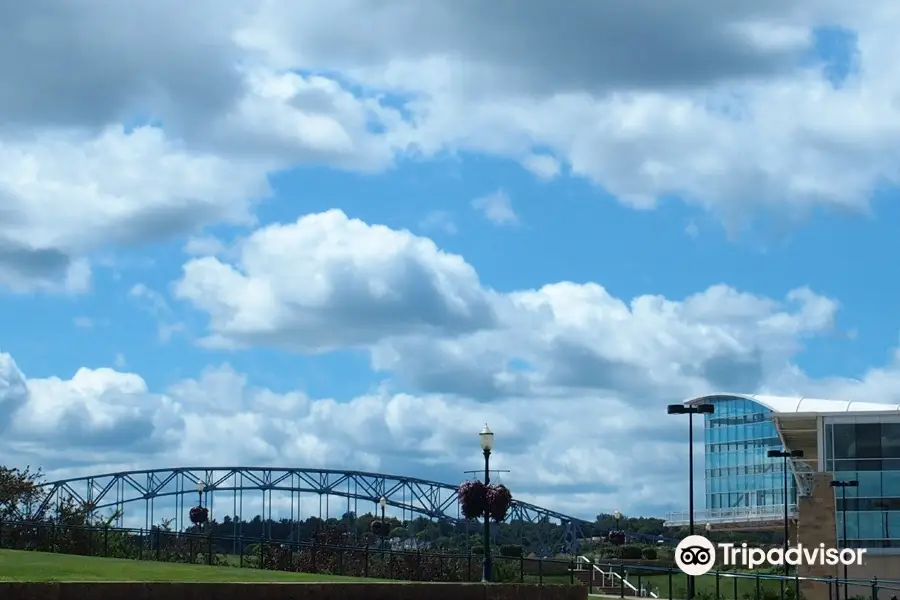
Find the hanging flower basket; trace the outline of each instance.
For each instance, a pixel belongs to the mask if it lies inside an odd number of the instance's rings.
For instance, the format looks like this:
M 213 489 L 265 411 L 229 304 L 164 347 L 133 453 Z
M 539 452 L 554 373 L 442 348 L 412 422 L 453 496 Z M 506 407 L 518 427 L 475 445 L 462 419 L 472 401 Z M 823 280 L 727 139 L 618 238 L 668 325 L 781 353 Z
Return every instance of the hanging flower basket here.
M 458 498 L 460 505 L 461 512 L 466 519 L 474 519 L 483 516 L 488 506 L 487 501 L 487 488 L 481 481 L 467 481 L 460 485 L 458 489 Z
M 387 536 L 390 530 L 390 526 L 387 522 L 379 520 L 373 520 L 371 524 L 371 530 L 374 535 L 379 536 Z
M 487 499 L 490 515 L 493 520 L 498 523 L 502 522 L 506 517 L 512 502 L 512 494 L 503 484 L 489 486 L 487 490 Z
M 616 545 L 623 545 L 626 540 L 625 533 L 621 531 L 610 531 L 608 535 L 608 540 L 611 544 Z
M 189 516 L 190 520 L 193 524 L 198 525 L 205 523 L 208 521 L 209 512 L 207 507 L 196 506 L 191 508 L 189 512 Z

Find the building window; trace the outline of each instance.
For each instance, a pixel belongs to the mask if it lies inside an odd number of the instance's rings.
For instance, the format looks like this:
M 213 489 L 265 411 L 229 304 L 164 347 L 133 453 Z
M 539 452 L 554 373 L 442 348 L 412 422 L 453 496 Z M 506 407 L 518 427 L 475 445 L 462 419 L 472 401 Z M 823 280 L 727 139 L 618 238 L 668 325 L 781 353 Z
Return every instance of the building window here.
M 784 504 L 783 462 L 779 459 L 771 459 L 767 457 L 768 450 L 782 448 L 781 442 L 771 418 L 771 411 L 765 407 L 747 399 L 727 396 L 721 396 L 709 399 L 716 407 L 715 413 L 706 417 L 704 436 L 706 455 L 706 506 L 711 509 L 742 508 L 761 506 L 780 505 Z M 794 481 L 792 477 L 789 481 L 788 496 L 792 501 L 795 497 Z
M 892 418 L 888 423 L 884 418 L 866 419 L 861 418 L 855 423 L 825 423 L 825 447 L 826 469 L 832 471 L 836 480 L 859 480 L 859 488 L 846 488 L 847 501 L 843 502 L 839 492 L 836 504 L 837 511 L 838 537 L 843 545 L 843 515 L 846 511 L 846 545 L 850 547 L 877 548 L 900 548 L 900 419 Z

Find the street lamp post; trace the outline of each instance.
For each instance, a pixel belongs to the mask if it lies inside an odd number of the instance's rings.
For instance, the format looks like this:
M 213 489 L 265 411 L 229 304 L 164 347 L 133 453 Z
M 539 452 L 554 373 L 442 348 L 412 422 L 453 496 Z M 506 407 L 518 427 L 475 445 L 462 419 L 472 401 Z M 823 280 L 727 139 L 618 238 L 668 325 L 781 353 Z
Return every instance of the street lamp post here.
M 802 450 L 790 450 L 786 449 L 780 450 L 769 450 L 766 455 L 770 458 L 783 458 L 783 482 L 784 512 L 783 516 L 784 540 L 784 548 L 785 556 L 790 547 L 789 528 L 789 496 L 788 473 L 788 459 L 801 458 L 805 455 Z M 790 569 L 789 565 L 785 559 L 784 565 L 785 573 L 788 576 Z
M 387 499 L 383 496 L 379 499 L 379 504 L 381 511 L 381 526 L 380 530 L 381 532 L 380 539 L 381 545 L 381 549 L 384 550 L 385 544 L 385 531 L 387 527 L 385 517 L 385 511 L 387 503 Z
M 714 404 L 699 404 L 693 405 L 673 404 L 667 406 L 667 413 L 671 415 L 676 414 L 687 414 L 689 418 L 689 535 L 694 535 L 694 498 L 693 457 L 694 453 L 693 444 L 693 414 L 713 414 L 715 409 Z M 688 600 L 694 599 L 695 585 L 694 578 L 689 576 L 688 583 Z
M 851 487 L 855 488 L 859 486 L 859 480 L 844 480 L 840 481 L 833 481 L 830 483 L 831 487 L 842 489 L 841 490 L 842 541 L 842 548 L 847 548 L 847 529 L 846 506 L 847 508 L 846 492 L 847 488 Z M 847 579 L 848 575 L 847 563 L 845 561 L 843 570 L 844 586 L 844 596 L 845 600 L 849 598 Z
M 620 522 L 622 515 L 622 513 L 618 510 L 616 510 L 614 514 L 615 522 L 615 528 L 617 532 L 620 531 Z
M 486 502 L 484 516 L 484 537 L 483 576 L 482 581 L 488 584 L 492 579 L 492 562 L 490 546 L 490 512 L 489 507 Z M 490 457 L 493 445 L 494 434 L 486 424 L 479 434 L 480 445 L 482 449 L 484 458 L 484 484 L 486 488 L 490 483 Z
M 198 480 L 196 483 L 196 488 L 198 492 L 198 507 L 202 509 L 203 507 L 203 493 L 205 490 L 205 485 L 202 481 Z M 203 524 L 201 523 L 198 527 L 202 533 Z

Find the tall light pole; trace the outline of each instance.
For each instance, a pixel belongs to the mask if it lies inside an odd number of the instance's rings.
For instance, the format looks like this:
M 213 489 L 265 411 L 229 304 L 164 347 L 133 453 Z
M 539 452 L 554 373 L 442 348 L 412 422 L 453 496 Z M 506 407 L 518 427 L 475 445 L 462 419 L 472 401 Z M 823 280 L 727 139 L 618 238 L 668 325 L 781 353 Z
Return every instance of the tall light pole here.
M 483 576 L 482 581 L 486 583 L 492 581 L 491 574 L 492 563 L 490 545 L 490 508 L 486 502 L 484 514 L 484 537 Z M 490 483 L 490 470 L 489 465 L 493 442 L 494 435 L 486 423 L 479 435 L 480 445 L 483 452 L 484 460 L 484 484 L 486 488 Z
M 789 450 L 785 449 L 781 450 L 769 450 L 766 455 L 770 458 L 783 458 L 783 482 L 784 512 L 783 516 L 784 540 L 784 548 L 785 556 L 790 547 L 789 528 L 789 510 L 788 459 L 801 458 L 805 455 L 802 450 Z M 785 574 L 789 575 L 790 567 L 786 560 L 784 563 Z
M 198 507 L 202 509 L 203 507 L 203 493 L 205 490 L 205 485 L 202 481 L 198 480 L 196 483 L 196 488 L 198 492 Z M 203 528 L 203 524 L 201 523 L 198 528 L 202 532 Z
M 689 417 L 689 535 L 694 535 L 694 498 L 693 457 L 694 453 L 693 444 L 693 414 L 713 414 L 715 409 L 714 404 L 699 404 L 695 405 L 673 404 L 667 406 L 667 414 L 687 414 Z M 689 576 L 688 583 L 688 600 L 694 599 L 695 585 L 694 578 Z
M 846 510 L 847 504 L 846 495 L 846 491 L 848 487 L 858 488 L 859 484 L 859 480 L 844 480 L 840 481 L 831 481 L 830 486 L 836 488 L 841 488 L 841 497 L 842 503 L 841 507 L 842 523 L 842 549 L 847 547 L 847 525 Z M 845 561 L 843 570 L 844 586 L 844 596 L 845 600 L 849 598 L 847 579 L 848 575 L 847 563 Z
M 381 549 L 384 550 L 385 542 L 385 531 L 387 526 L 385 518 L 385 511 L 387 503 L 387 499 L 383 496 L 379 499 L 379 504 L 381 511 L 381 529 L 380 527 L 381 535 Z

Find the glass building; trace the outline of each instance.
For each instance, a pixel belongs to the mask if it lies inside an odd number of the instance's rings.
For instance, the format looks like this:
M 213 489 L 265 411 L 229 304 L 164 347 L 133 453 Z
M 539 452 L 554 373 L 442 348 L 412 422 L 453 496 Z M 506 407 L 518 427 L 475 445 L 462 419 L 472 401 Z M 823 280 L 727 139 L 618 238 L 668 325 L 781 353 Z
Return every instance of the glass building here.
M 801 450 L 804 457 L 789 460 L 788 502 L 792 518 L 796 518 L 798 496 L 809 495 L 805 477 L 816 472 L 831 472 L 834 481 L 858 481 L 858 487 L 836 488 L 836 540 L 844 545 L 844 513 L 846 517 L 846 545 L 890 554 L 900 551 L 900 405 L 738 394 L 718 394 L 687 400 L 686 405 L 712 404 L 715 412 L 704 415 L 704 429 L 706 510 L 695 512 L 694 521 L 706 521 L 725 528 L 775 529 L 782 526 L 784 518 L 779 516 L 785 501 L 783 458 L 768 458 L 768 450 Z M 669 525 L 678 526 L 687 523 L 687 513 L 672 513 L 667 520 Z M 846 504 L 841 498 L 846 491 Z
M 841 490 L 837 493 L 837 518 L 838 538 L 843 536 L 843 514 L 847 519 L 847 545 L 852 547 L 875 548 L 900 548 L 900 415 L 892 417 L 880 416 L 856 415 L 824 418 L 824 469 L 833 473 L 836 481 L 859 481 L 858 488 L 846 487 L 846 507 L 843 503 Z
M 784 477 L 784 459 L 767 457 L 768 450 L 781 450 L 783 446 L 771 417 L 773 410 L 749 398 L 722 395 L 706 397 L 703 402 L 715 405 L 715 413 L 706 416 L 704 424 L 706 507 L 713 514 L 716 510 L 755 507 L 783 507 L 785 502 Z M 793 505 L 796 501 L 796 485 L 792 475 L 788 480 L 788 502 Z

